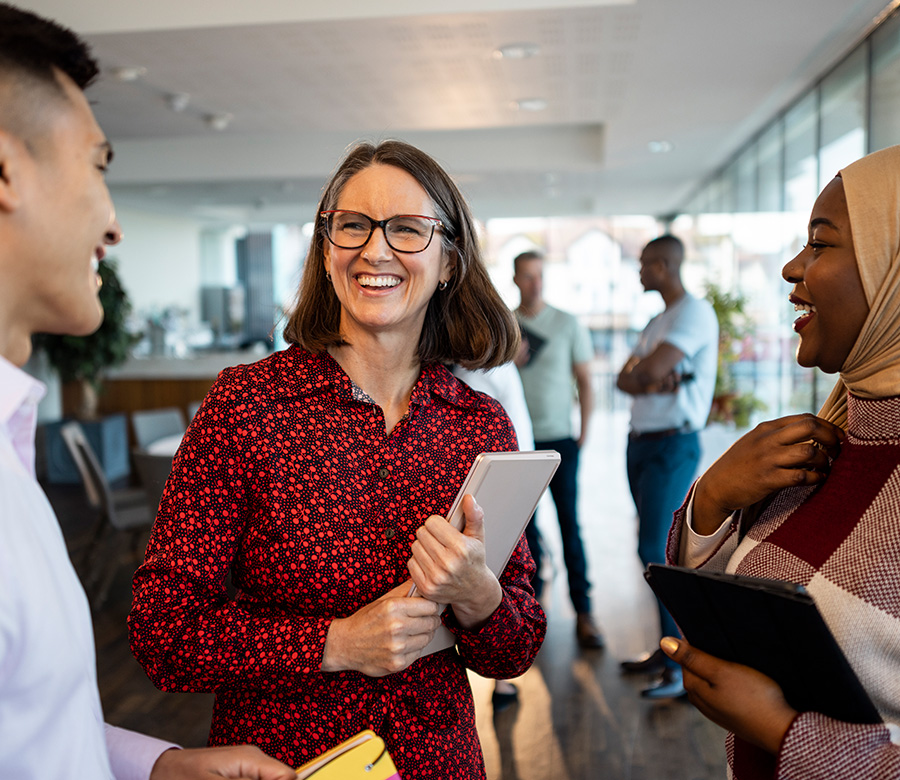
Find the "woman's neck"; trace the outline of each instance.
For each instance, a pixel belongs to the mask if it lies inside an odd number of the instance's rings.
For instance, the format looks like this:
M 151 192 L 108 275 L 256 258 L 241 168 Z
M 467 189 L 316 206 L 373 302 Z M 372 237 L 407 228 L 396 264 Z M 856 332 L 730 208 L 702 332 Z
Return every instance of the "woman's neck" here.
M 385 418 L 386 432 L 390 432 L 408 410 L 410 395 L 422 369 L 415 349 L 411 350 L 405 345 L 398 346 L 387 339 L 380 339 L 373 333 L 366 336 L 356 333 L 351 345 L 330 348 L 329 353 L 338 363 L 351 380 L 381 408 Z

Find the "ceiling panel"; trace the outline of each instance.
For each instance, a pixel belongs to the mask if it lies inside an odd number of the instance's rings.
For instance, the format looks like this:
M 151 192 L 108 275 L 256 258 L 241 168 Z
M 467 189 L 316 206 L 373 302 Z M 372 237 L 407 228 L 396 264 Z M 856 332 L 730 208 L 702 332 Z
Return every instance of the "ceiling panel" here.
M 469 192 L 481 215 L 557 213 L 567 208 L 583 213 L 669 213 L 772 116 L 844 55 L 882 9 L 887 0 L 756 0 L 752 3 L 725 3 L 720 0 L 652 0 L 548 3 L 517 0 L 420 4 L 401 0 L 328 4 L 291 0 L 218 0 L 214 5 L 177 2 L 125 3 L 115 0 L 31 0 L 28 6 L 69 23 L 89 39 L 104 68 L 103 78 L 90 91 L 99 119 L 118 151 L 109 179 L 116 194 L 150 208 L 210 214 L 199 195 L 219 189 L 216 200 L 228 218 L 267 219 L 267 203 L 279 205 L 272 218 L 283 219 L 284 208 L 307 209 L 310 192 L 317 192 L 348 144 L 359 138 L 403 137 L 437 155 Z M 496 59 L 495 49 L 510 43 L 536 43 L 539 55 L 522 59 Z M 140 65 L 147 72 L 135 82 L 115 81 L 113 68 Z M 168 94 L 190 93 L 190 105 L 179 114 L 167 105 Z M 215 113 L 234 117 L 226 130 L 213 131 L 204 118 Z M 543 99 L 544 111 L 517 110 L 516 100 Z M 647 144 L 663 139 L 673 146 L 669 154 L 651 154 Z M 172 184 L 164 200 L 157 195 L 165 184 Z

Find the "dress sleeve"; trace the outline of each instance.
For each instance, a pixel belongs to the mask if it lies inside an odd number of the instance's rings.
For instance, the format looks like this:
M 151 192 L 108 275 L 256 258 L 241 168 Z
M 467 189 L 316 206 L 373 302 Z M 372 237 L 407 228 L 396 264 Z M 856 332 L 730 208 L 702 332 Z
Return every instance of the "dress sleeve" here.
M 896 724 L 880 725 L 851 724 L 831 719 L 819 713 L 807 712 L 796 718 L 786 734 L 778 759 L 776 780 L 815 780 L 826 777 L 830 780 L 856 780 L 861 777 L 870 780 L 897 780 L 900 776 L 900 729 Z
M 546 617 L 534 594 L 530 581 L 536 568 L 523 536 L 519 541 L 499 580 L 503 591 L 502 601 L 485 625 L 476 631 L 468 631 L 457 622 L 450 608 L 445 613 L 444 622 L 456 637 L 458 650 L 467 667 L 484 677 L 503 679 L 520 675 L 529 668 L 542 644 L 546 630 Z
M 698 533 L 694 530 L 692 522 L 693 498 L 693 491 L 690 492 L 684 511 L 684 518 L 681 524 L 681 541 L 678 556 L 679 565 L 691 568 L 699 568 L 713 556 L 733 530 L 733 518 L 729 517 L 724 520 L 719 528 L 711 534 L 705 536 Z
M 234 685 L 272 690 L 303 675 L 318 675 L 331 618 L 303 617 L 279 606 L 235 600 L 229 596 L 226 585 L 248 518 L 250 485 L 257 453 L 247 423 L 251 411 L 238 392 L 237 368 L 222 373 L 191 425 L 174 460 L 143 563 L 134 575 L 132 608 L 128 619 L 131 650 L 155 685 L 163 691 L 212 691 Z
M 667 541 L 666 560 L 668 564 L 685 566 L 691 568 L 704 568 L 717 571 L 723 571 L 736 547 L 738 539 L 737 533 L 741 512 L 736 513 L 729 518 L 710 536 L 700 536 L 691 528 L 692 508 L 695 483 L 690 489 L 682 506 L 675 512 Z

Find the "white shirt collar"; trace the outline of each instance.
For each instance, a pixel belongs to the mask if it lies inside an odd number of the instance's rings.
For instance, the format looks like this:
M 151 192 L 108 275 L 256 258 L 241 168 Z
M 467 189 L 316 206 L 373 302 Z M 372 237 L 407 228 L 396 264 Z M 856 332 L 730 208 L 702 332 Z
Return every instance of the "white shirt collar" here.
M 6 423 L 23 405 L 27 404 L 36 406 L 46 393 L 46 386 L 42 383 L 0 355 L 0 423 Z
M 29 473 L 34 477 L 35 447 L 35 435 L 37 420 L 37 406 L 46 393 L 46 386 L 0 355 L 0 429 L 10 441 L 17 456 Z

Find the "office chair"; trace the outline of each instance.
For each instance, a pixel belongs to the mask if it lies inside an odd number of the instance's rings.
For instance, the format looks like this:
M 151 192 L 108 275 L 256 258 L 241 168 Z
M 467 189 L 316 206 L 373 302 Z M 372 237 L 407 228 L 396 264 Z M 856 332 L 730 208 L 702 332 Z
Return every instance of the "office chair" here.
M 124 540 L 130 541 L 131 554 L 136 563 L 140 560 L 142 535 L 152 527 L 155 515 L 149 508 L 147 493 L 142 489 L 111 490 L 99 461 L 88 441 L 80 424 L 70 421 L 61 427 L 60 433 L 79 471 L 89 504 L 97 513 L 97 520 L 90 539 L 81 558 L 85 589 L 93 607 L 97 609 L 105 602 L 121 559 L 119 548 Z M 103 542 L 112 543 L 116 555 L 99 556 Z
M 186 430 L 186 425 L 181 409 L 174 407 L 168 407 L 159 409 L 135 411 L 131 415 L 132 424 L 135 438 L 138 448 L 145 450 L 152 443 L 162 438 L 175 435 L 182 435 Z
M 155 515 L 160 502 L 162 493 L 172 467 L 173 459 L 170 455 L 161 455 L 149 453 L 135 448 L 132 452 L 132 456 L 139 480 L 146 494 L 149 506 Z

